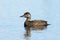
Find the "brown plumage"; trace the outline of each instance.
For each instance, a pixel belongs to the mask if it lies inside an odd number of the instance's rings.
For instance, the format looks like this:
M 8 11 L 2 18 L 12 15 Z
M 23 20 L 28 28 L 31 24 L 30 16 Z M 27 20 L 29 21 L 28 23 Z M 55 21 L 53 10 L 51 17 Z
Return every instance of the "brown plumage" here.
M 25 17 L 26 19 L 25 23 L 24 21 L 24 26 L 26 30 L 26 36 L 30 36 L 30 29 L 38 30 L 42 30 L 48 27 L 46 26 L 50 24 L 47 24 L 47 21 L 41 20 L 31 20 L 31 14 L 28 12 L 27 12 L 23 15 L 19 17 Z

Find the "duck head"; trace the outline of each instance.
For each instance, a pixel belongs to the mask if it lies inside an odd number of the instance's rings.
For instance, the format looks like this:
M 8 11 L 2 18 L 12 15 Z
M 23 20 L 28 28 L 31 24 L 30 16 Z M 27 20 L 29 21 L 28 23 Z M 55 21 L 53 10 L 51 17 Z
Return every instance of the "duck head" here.
M 24 15 L 20 16 L 21 17 L 27 18 L 31 18 L 31 14 L 29 12 L 25 12 Z

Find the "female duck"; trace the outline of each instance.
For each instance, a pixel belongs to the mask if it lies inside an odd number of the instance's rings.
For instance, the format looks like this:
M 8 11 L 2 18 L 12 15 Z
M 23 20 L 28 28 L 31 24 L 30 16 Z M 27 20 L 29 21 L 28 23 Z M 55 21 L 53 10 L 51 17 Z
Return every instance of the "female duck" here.
M 40 20 L 31 20 L 31 14 L 28 12 L 27 12 L 23 15 L 19 17 L 23 17 L 26 18 L 26 21 L 24 22 L 24 26 L 26 30 L 26 36 L 29 36 L 30 34 L 30 30 L 31 28 L 35 30 L 42 30 L 46 28 L 48 27 L 46 26 L 50 25 L 46 22 L 48 21 Z

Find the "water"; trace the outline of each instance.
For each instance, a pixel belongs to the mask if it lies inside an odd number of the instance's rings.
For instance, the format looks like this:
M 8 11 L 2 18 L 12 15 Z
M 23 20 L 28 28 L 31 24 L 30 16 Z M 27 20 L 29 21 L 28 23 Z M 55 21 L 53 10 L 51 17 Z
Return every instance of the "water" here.
M 59 12 L 60 8 L 60 0 L 0 0 L 0 40 L 60 40 L 60 10 Z M 24 15 L 24 11 L 25 12 L 28 11 L 32 14 L 32 18 L 33 20 L 36 19 L 40 19 L 48 21 L 49 25 L 50 24 L 52 25 L 48 26 L 48 28 L 44 30 L 40 31 L 42 30 L 38 31 L 33 31 L 32 29 L 31 33 L 31 36 L 32 37 L 28 38 L 24 36 L 25 33 L 24 24 L 23 24 L 25 20 L 24 18 L 20 18 L 19 15 L 20 17 L 23 13 Z
M 25 30 L 21 27 L 13 25 L 3 25 L 5 26 L 0 26 L 0 40 L 38 40 L 36 39 L 41 40 L 39 39 L 44 40 L 44 37 L 46 40 L 46 36 L 47 30 L 39 31 L 31 31 L 31 37 L 29 37 L 29 38 L 24 36 L 25 32 Z

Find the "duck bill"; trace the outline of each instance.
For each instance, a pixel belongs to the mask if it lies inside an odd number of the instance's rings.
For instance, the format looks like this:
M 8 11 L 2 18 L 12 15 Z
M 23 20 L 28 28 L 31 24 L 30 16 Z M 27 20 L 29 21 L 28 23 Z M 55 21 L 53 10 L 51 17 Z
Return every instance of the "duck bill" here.
M 19 17 L 24 17 L 24 15 L 23 15 Z

